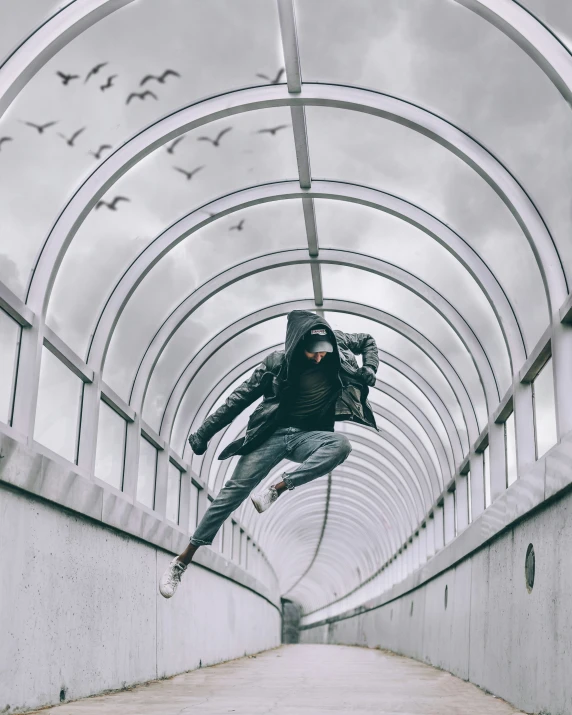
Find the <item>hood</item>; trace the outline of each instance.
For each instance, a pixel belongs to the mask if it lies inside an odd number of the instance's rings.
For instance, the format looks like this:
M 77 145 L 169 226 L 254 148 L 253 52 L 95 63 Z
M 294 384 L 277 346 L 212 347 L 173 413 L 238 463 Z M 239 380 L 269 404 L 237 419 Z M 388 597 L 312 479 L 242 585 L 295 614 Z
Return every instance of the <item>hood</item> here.
M 339 357 L 336 338 L 331 327 L 325 319 L 309 311 L 303 310 L 294 310 L 289 313 L 287 317 L 287 326 L 285 342 L 285 350 L 286 362 L 289 369 L 296 347 L 307 331 L 315 327 L 325 327 L 328 331 L 329 337 L 334 347 L 333 355 L 339 364 Z

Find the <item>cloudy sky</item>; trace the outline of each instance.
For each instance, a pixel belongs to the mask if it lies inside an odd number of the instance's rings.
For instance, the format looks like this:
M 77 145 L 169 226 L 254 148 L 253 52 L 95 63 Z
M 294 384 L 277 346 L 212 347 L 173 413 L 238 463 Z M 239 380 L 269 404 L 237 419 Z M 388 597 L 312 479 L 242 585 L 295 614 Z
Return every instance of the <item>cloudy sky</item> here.
M 213 94 L 267 82 L 257 74 L 273 77 L 283 65 L 276 5 L 268 0 L 139 0 L 105 18 L 65 47 L 33 78 L 0 121 L 0 137 L 12 138 L 0 145 L 0 278 L 22 299 L 38 253 L 62 205 L 109 151 L 149 124 L 176 109 Z M 451 0 L 296 0 L 303 80 L 362 86 L 398 96 L 432 109 L 471 133 L 511 169 L 538 205 L 572 276 L 572 118 L 569 107 L 539 68 L 499 30 Z M 188 133 L 170 155 L 163 146 L 122 177 L 105 198 L 128 197 L 112 211 L 105 206 L 91 212 L 77 234 L 59 270 L 48 314 L 49 325 L 83 357 L 104 301 L 128 265 L 160 232 L 189 212 L 226 193 L 265 182 L 298 178 L 289 110 L 282 108 L 244 114 Z M 307 123 L 313 178 L 356 182 L 397 194 L 429 211 L 456 230 L 486 261 L 515 305 L 530 349 L 547 326 L 547 307 L 532 251 L 512 215 L 490 187 L 457 157 L 418 133 L 385 120 L 338 109 L 308 108 Z M 182 241 L 142 282 L 119 321 L 105 367 L 104 379 L 125 399 L 147 344 L 168 314 L 201 283 L 241 260 L 282 249 L 307 247 L 301 202 L 290 200 L 251 208 L 214 222 Z M 369 253 L 407 269 L 441 292 L 470 323 L 496 367 L 502 394 L 512 379 L 502 337 L 489 304 L 467 272 L 442 248 L 415 228 L 376 210 L 329 200 L 315 201 L 320 246 Z M 268 304 L 313 297 L 309 266 L 276 269 L 244 280 L 209 301 L 184 323 L 161 357 L 150 384 L 143 416 L 157 429 L 173 383 L 199 348 L 229 323 Z M 462 343 L 445 321 L 404 288 L 358 269 L 324 265 L 322 271 L 325 297 L 359 301 L 396 315 L 430 338 L 448 358 L 473 396 L 481 428 L 486 420 L 486 407 L 476 370 Z M 73 429 L 79 397 L 79 382 L 47 357 L 43 369 L 38 436 L 67 456 L 73 453 Z M 286 320 L 279 318 L 236 339 L 209 363 L 187 393 L 177 420 L 174 438 L 180 448 L 193 406 L 228 369 L 258 350 L 280 342 Z M 400 357 L 435 387 L 463 435 L 465 428 L 451 388 L 418 348 L 389 329 L 359 318 L 329 313 L 334 328 L 372 332 L 383 349 Z M 61 4 L 44 0 L 0 2 L 0 56 L 7 53 Z M 572 4 L 567 0 L 527 0 L 522 4 L 540 17 L 572 49 Z M 10 322 L 0 316 L 0 420 L 6 420 L 16 335 Z M 160 74 L 169 67 L 180 75 L 139 86 L 145 74 Z M 149 88 L 157 96 L 125 103 L 129 93 Z M 401 389 L 413 399 L 423 401 L 416 389 L 404 382 Z M 228 128 L 217 147 L 199 137 L 213 137 Z M 398 381 L 388 368 L 380 368 L 381 380 Z M 26 123 L 57 123 L 40 132 Z M 79 75 L 65 85 L 56 72 Z M 107 63 L 86 81 L 90 68 Z M 65 140 L 81 129 L 71 147 Z M 259 130 L 279 127 L 274 135 Z

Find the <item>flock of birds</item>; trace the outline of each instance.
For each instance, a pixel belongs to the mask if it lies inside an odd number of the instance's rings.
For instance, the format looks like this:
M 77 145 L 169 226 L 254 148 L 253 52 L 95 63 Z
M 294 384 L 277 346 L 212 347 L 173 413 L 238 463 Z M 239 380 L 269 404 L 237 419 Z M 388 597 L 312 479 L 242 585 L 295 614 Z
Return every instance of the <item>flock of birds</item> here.
M 135 99 L 145 101 L 148 97 L 158 101 L 158 95 L 149 88 L 151 82 L 163 86 L 170 77 L 177 79 L 181 77 L 180 73 L 173 69 L 167 68 L 160 74 L 147 74 L 139 81 L 139 87 L 143 87 L 143 91 L 132 91 L 126 96 L 125 104 L 129 105 Z M 231 125 L 220 130 L 216 136 L 203 136 L 197 137 L 197 141 L 208 142 L 215 148 L 220 148 L 222 139 L 233 130 Z M 129 197 L 118 195 L 110 201 L 101 200 L 95 205 L 95 210 L 105 207 L 112 211 L 117 211 L 118 204 L 122 202 L 130 202 Z M 57 132 L 58 136 L 62 138 L 69 147 L 74 148 L 79 137 L 86 131 L 87 127 L 81 127 L 68 136 L 62 132 Z M 50 121 L 42 124 L 20 120 L 21 123 L 37 131 L 39 135 L 43 135 L 49 129 L 60 122 Z M 189 170 L 176 166 L 171 167 L 183 176 L 190 182 L 196 174 L 204 170 L 207 166 L 201 165 Z M 109 63 L 103 62 L 97 64 L 88 71 L 83 80 L 83 85 L 97 77 Z M 57 71 L 56 75 L 61 81 L 63 86 L 68 86 L 73 82 L 81 79 L 81 75 Z M 103 143 L 96 149 L 87 152 L 99 162 L 105 153 L 113 150 L 112 144 Z M 280 68 L 274 77 L 258 72 L 256 76 L 271 84 L 279 84 L 285 72 L 285 68 Z M 287 128 L 289 124 L 283 124 L 259 129 L 256 134 L 267 134 L 273 137 L 280 131 Z M 110 73 L 99 86 L 100 92 L 106 92 L 115 86 L 114 81 L 119 75 Z M 181 136 L 170 143 L 166 148 L 167 153 L 174 156 L 177 146 L 187 137 Z M 229 231 L 243 231 L 245 220 L 241 219 L 238 224 L 229 227 Z M 4 144 L 15 140 L 12 136 L 0 136 L 0 153 Z

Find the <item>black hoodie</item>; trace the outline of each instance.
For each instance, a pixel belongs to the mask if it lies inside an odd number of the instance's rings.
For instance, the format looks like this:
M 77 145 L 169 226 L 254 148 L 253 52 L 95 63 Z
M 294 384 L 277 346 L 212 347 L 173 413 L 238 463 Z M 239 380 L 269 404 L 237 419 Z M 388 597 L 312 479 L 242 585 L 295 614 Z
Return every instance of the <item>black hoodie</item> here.
M 284 351 L 271 352 L 254 371 L 251 377 L 234 390 L 222 406 L 209 416 L 197 431 L 199 437 L 207 442 L 215 434 L 233 421 L 236 416 L 260 397 L 264 398 L 250 417 L 245 436 L 229 444 L 220 454 L 219 459 L 225 459 L 233 455 L 249 453 L 268 438 L 277 427 L 281 416 L 281 407 L 288 398 L 288 393 L 291 388 L 289 373 L 298 344 L 307 331 L 315 327 L 325 327 L 334 346 L 334 352 L 329 355 L 340 382 L 340 394 L 335 404 L 335 419 L 352 421 L 377 429 L 372 411 L 367 399 L 368 389 L 354 376 L 359 367 L 353 355 L 362 354 L 363 364 L 376 371 L 379 363 L 376 343 L 371 335 L 365 333 L 351 334 L 333 330 L 324 318 L 305 310 L 293 310 L 288 316 Z

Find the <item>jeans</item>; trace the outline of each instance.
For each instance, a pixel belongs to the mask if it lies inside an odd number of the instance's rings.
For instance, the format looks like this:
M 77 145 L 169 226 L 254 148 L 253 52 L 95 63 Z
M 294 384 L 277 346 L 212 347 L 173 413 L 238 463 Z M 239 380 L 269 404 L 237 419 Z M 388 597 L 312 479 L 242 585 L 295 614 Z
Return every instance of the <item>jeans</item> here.
M 191 539 L 193 545 L 210 545 L 222 524 L 231 513 L 235 511 L 254 489 L 282 459 L 286 458 L 301 465 L 289 474 L 284 473 L 276 482 L 283 480 L 289 490 L 302 485 L 330 472 L 347 458 L 351 450 L 351 444 L 345 436 L 336 432 L 320 431 L 304 431 L 294 427 L 285 427 L 277 430 L 261 445 L 250 453 L 241 456 L 231 478 L 220 491 L 207 510 Z

